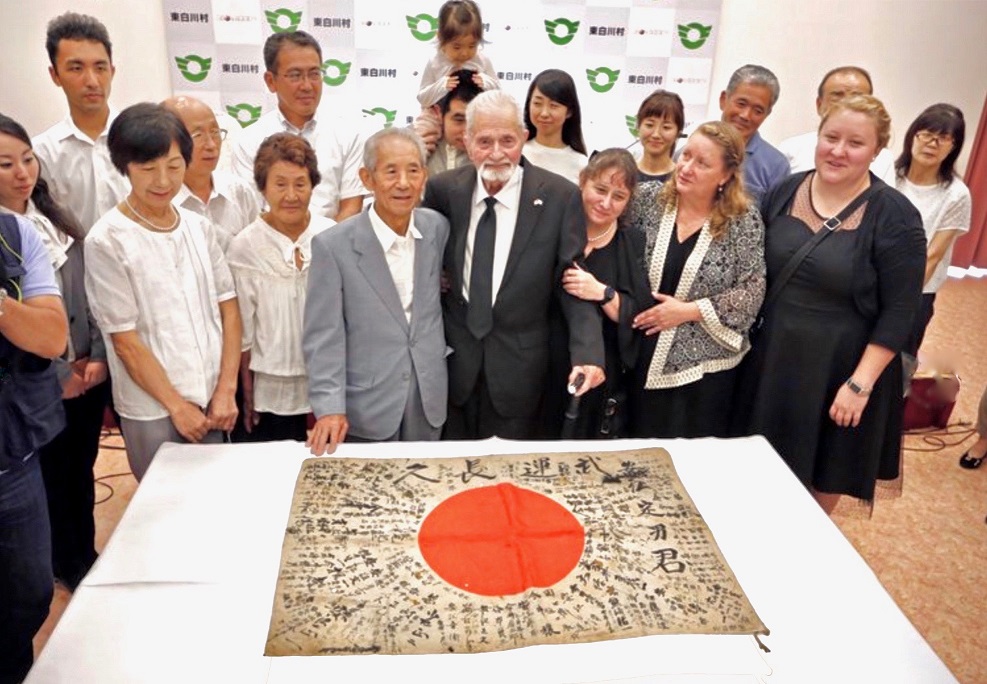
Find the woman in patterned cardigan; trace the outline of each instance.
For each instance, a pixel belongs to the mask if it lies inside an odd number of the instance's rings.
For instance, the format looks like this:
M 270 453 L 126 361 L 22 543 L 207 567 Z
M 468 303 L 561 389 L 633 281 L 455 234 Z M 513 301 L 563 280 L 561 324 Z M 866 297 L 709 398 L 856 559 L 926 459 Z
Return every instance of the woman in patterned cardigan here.
M 663 185 L 648 183 L 640 185 L 628 214 L 628 227 L 645 232 L 644 269 L 650 291 L 638 302 L 652 298 L 655 304 L 635 316 L 630 325 L 642 335 L 629 400 L 630 433 L 638 437 L 695 437 L 728 435 L 736 367 L 750 347 L 748 334 L 765 294 L 764 229 L 759 213 L 745 193 L 742 180 L 743 140 L 731 127 L 718 121 L 702 124 L 687 141 L 671 178 Z

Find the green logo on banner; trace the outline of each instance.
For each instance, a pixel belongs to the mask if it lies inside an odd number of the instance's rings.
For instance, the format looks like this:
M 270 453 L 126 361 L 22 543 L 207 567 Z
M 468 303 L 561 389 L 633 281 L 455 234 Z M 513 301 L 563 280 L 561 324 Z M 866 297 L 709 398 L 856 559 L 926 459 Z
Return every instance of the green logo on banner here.
M 436 36 L 438 29 L 438 19 L 426 13 L 422 13 L 414 16 L 408 15 L 406 17 L 408 27 L 415 38 L 420 41 L 425 42 L 432 40 Z M 427 27 L 422 25 L 427 23 Z
M 243 129 L 256 122 L 260 118 L 262 110 L 262 106 L 254 106 L 247 103 L 241 103 L 236 105 L 230 105 L 226 107 L 227 113 L 237 121 Z
M 685 25 L 678 25 L 678 32 L 682 45 L 686 48 L 692 50 L 698 49 L 704 45 L 708 38 L 712 29 L 712 25 L 705 26 L 697 22 L 693 22 Z
M 373 107 L 375 108 L 362 110 L 363 114 L 370 116 L 382 115 L 385 120 L 382 128 L 390 128 L 395 120 L 397 112 L 396 110 L 388 110 L 382 107 Z
M 637 127 L 637 119 L 636 115 L 625 115 L 625 122 L 628 130 L 632 136 L 632 137 L 637 138 L 639 137 L 639 130 Z
M 190 54 L 184 57 L 175 57 L 176 64 L 182 76 L 187 80 L 194 83 L 198 83 L 202 81 L 207 77 L 212 65 L 212 58 L 204 58 L 194 54 Z
M 329 59 L 322 63 L 324 85 L 332 86 L 338 86 L 343 84 L 346 80 L 351 67 L 351 62 L 344 62 L 334 59 Z M 331 70 L 335 72 L 335 75 L 330 75 Z
M 301 11 L 294 12 L 285 8 L 274 10 L 269 10 L 265 11 L 265 15 L 271 28 L 274 33 L 282 33 L 293 32 L 297 30 L 301 21 L 302 15 Z
M 604 93 L 610 91 L 616 83 L 620 73 L 620 70 L 614 70 L 604 67 L 600 67 L 596 69 L 586 69 L 586 73 L 589 84 L 592 90 L 599 93 Z M 604 83 L 599 83 L 598 77 L 602 75 L 608 80 Z
M 579 21 L 572 21 L 568 19 L 560 17 L 553 21 L 546 19 L 544 23 L 546 31 L 551 42 L 556 45 L 565 45 L 571 42 L 577 33 L 580 23 Z

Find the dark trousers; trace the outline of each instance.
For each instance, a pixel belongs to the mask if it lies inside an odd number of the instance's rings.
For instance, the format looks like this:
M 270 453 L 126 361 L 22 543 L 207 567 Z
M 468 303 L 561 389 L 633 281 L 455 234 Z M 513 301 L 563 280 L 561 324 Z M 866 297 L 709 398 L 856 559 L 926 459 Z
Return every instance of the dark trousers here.
M 306 431 L 307 427 L 307 414 L 302 414 L 286 416 L 270 413 L 260 412 L 258 423 L 249 434 L 244 431 L 246 438 L 241 441 L 256 442 L 291 440 L 305 442 L 307 437 Z M 238 418 L 238 423 L 242 426 L 242 419 Z
M 32 639 L 47 617 L 53 593 L 53 580 L 51 562 L 51 540 L 44 485 L 39 459 L 35 456 L 0 474 L 0 684 L 22 682 L 33 662 Z
M 475 387 L 465 403 L 461 406 L 449 405 L 447 419 L 442 436 L 444 440 L 464 440 L 483 439 L 495 436 L 508 439 L 533 440 L 544 438 L 538 417 L 542 415 L 540 409 L 535 411 L 532 417 L 506 417 L 499 414 L 494 407 L 484 375 L 481 371 Z
M 39 450 L 40 460 L 47 498 L 52 540 L 52 565 L 54 574 L 73 590 L 86 574 L 96 560 L 94 510 L 95 501 L 93 469 L 98 453 L 103 414 L 109 398 L 109 384 L 104 382 L 76 398 L 63 401 L 66 417 L 66 428 L 48 444 Z

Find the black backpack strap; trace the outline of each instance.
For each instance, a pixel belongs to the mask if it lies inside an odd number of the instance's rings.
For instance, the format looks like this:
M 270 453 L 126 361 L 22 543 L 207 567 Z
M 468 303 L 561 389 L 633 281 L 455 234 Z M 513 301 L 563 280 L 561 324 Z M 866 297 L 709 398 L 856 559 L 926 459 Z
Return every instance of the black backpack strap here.
M 0 213 L 0 286 L 7 289 L 9 295 L 16 297 L 19 288 L 20 278 L 24 273 L 22 252 L 21 234 L 19 224 L 15 217 L 9 214 Z

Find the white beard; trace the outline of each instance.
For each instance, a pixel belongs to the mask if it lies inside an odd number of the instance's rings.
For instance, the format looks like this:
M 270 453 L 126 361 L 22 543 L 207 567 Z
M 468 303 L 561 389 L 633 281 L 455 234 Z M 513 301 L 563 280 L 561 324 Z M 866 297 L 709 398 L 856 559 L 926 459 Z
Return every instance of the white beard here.
M 485 163 L 480 166 L 480 176 L 483 181 L 497 183 L 507 183 L 513 175 L 516 168 L 515 164 L 510 165 L 509 167 L 502 170 L 492 168 Z

